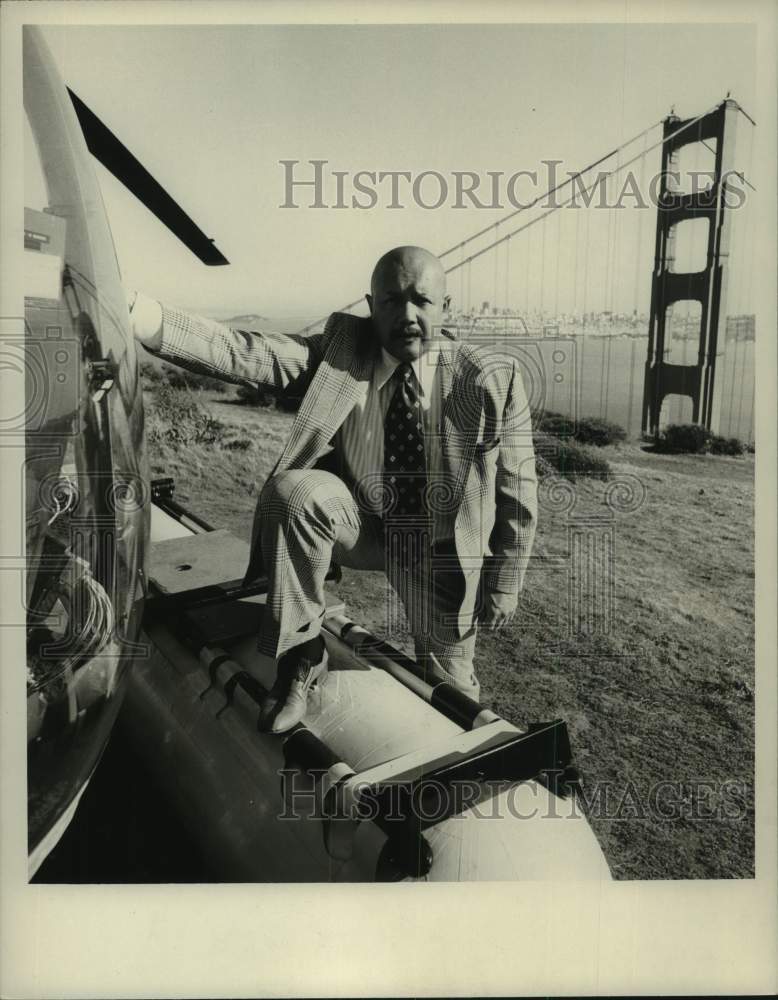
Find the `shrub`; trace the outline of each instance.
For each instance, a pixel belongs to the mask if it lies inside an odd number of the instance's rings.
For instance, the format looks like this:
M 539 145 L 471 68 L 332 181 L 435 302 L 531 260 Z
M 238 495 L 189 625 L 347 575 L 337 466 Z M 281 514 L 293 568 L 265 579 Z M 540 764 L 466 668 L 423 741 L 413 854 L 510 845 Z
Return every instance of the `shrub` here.
M 273 396 L 265 390 L 253 386 L 239 385 L 237 391 L 237 398 L 246 405 L 265 407 L 273 405 Z
M 178 389 L 188 389 L 212 391 L 222 393 L 226 391 L 225 383 L 210 376 L 166 365 L 162 366 L 164 379 L 171 387 Z
M 657 444 L 659 450 L 674 453 L 686 453 L 701 454 L 707 451 L 712 435 L 706 428 L 696 424 L 669 424 L 660 434 Z
M 276 408 L 284 412 L 296 412 L 299 410 L 302 400 L 301 396 L 284 395 L 280 395 L 275 399 Z
M 150 362 L 146 360 L 140 362 L 139 370 L 142 383 L 144 388 L 151 389 L 155 388 L 164 381 L 164 377 L 162 371 Z
M 607 480 L 611 473 L 611 467 L 607 461 L 589 449 L 578 444 L 561 441 L 553 436 L 541 432 L 534 435 L 536 458 L 536 471 L 540 477 L 556 473 L 571 481 L 581 477 Z
M 548 460 L 545 456 L 536 451 L 535 462 L 536 472 L 538 479 L 542 479 L 548 476 L 552 476 L 556 475 L 557 471 L 553 465 Z
M 274 406 L 279 410 L 285 412 L 295 412 L 299 409 L 303 396 L 286 393 L 274 394 L 258 387 L 240 385 L 237 391 L 237 396 L 240 402 L 246 405 L 264 407 Z
M 579 420 L 574 432 L 574 438 L 582 444 L 600 447 L 625 440 L 627 436 L 626 431 L 619 425 L 604 419 L 593 417 L 587 417 Z
M 557 412 L 547 411 L 548 412 L 532 413 L 532 425 L 535 430 L 543 433 L 565 437 L 570 437 L 574 436 L 575 430 L 575 421 Z
M 178 445 L 205 444 L 221 443 L 224 431 L 224 425 L 213 417 L 191 389 L 184 389 L 162 384 L 157 392 L 156 397 L 150 411 L 148 435 L 152 441 Z
M 534 428 L 541 432 L 561 437 L 573 438 L 581 444 L 599 447 L 625 440 L 627 436 L 626 431 L 619 425 L 598 417 L 584 417 L 577 421 L 572 418 L 559 413 L 550 411 L 533 414 L 532 419 Z
M 666 427 L 660 435 L 657 445 L 658 450 L 673 453 L 707 454 L 738 456 L 743 454 L 747 447 L 736 437 L 727 438 L 713 434 L 704 427 L 694 424 L 671 424 Z
M 160 367 L 147 360 L 140 362 L 140 373 L 145 389 L 156 389 L 165 384 L 176 389 L 183 389 L 204 390 L 222 393 L 226 391 L 225 383 L 207 375 L 203 375 L 177 368 L 165 363 Z
M 251 448 L 253 442 L 247 438 L 237 438 L 232 440 L 228 441 L 223 444 L 224 449 L 231 451 L 245 451 Z
M 741 456 L 746 449 L 743 443 L 737 437 L 726 438 L 722 436 L 715 435 L 710 438 L 710 453 L 719 455 Z

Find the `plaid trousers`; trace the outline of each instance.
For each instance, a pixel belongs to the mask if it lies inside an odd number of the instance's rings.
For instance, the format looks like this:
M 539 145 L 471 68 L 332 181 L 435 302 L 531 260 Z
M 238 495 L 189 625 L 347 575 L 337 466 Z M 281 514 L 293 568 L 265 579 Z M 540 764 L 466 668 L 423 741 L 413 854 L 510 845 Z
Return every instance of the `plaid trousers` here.
M 462 343 L 443 338 L 439 355 L 439 372 L 443 405 L 437 435 L 442 464 L 440 480 L 429 484 L 435 488 L 435 538 L 454 539 L 462 573 L 468 582 L 462 596 L 462 625 L 467 632 L 481 578 L 489 592 L 516 594 L 521 590 L 533 543 L 537 517 L 537 486 L 529 407 L 518 359 L 485 345 Z M 305 336 L 236 331 L 216 322 L 163 307 L 163 343 L 158 355 L 183 367 L 231 382 L 301 395 L 302 401 L 274 472 L 309 469 L 321 462 L 351 409 L 366 390 L 373 374 L 376 351 L 375 333 L 369 319 L 334 312 L 327 322 L 324 333 Z M 265 571 L 259 539 L 261 532 L 261 512 L 258 504 L 252 534 L 252 556 L 245 575 L 248 581 Z
M 419 559 L 406 572 L 394 559 L 391 537 L 380 517 L 362 510 L 344 481 L 330 472 L 306 469 L 285 471 L 269 478 L 259 498 L 262 557 L 268 571 L 268 593 L 258 650 L 276 659 L 289 649 L 317 635 L 325 614 L 324 580 L 333 558 L 341 566 L 358 570 L 384 570 L 390 584 L 386 605 L 386 631 L 390 639 L 398 621 L 396 597 L 401 601 L 414 641 L 417 660 L 432 680 L 448 681 L 477 701 L 481 690 L 472 668 L 477 626 L 464 630 L 451 628 L 461 604 L 464 582 L 459 583 L 456 560 L 443 543 L 421 551 Z

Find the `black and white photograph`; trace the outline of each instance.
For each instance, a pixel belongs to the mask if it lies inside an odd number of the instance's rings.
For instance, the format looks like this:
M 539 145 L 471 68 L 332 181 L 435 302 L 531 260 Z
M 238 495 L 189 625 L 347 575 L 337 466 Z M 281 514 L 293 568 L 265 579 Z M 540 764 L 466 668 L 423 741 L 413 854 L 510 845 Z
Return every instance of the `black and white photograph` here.
M 404 8 L 231 4 L 149 4 L 5 4 L 2 27 L 17 90 L 3 98 L 3 259 L 2 308 L 3 636 L 5 664 L 26 662 L 26 718 L 20 670 L 3 671 L 3 713 L 16 727 L 2 747 L 15 831 L 2 839 L 20 907 L 86 905 L 93 949 L 117 949 L 110 979 L 78 969 L 82 990 L 144 997 L 154 969 L 179 992 L 225 936 L 238 935 L 199 983 L 207 991 L 227 953 L 239 984 L 207 995 L 432 995 L 564 992 L 765 991 L 774 980 L 775 882 L 775 8 L 695 4 L 687 20 L 660 5 L 559 7 L 554 17 L 523 4 Z M 42 930 L 28 917 L 16 923 L 12 996 L 77 995 L 45 965 L 58 917 Z M 196 913 L 186 899 L 263 908 L 256 924 L 230 916 L 203 936 L 188 971 L 164 951 Z M 106 916 L 133 900 L 171 907 L 156 942 L 149 922 L 131 951 Z M 344 959 L 351 927 L 384 936 L 371 972 Z M 413 960 L 400 970 L 384 950 L 402 930 Z M 497 957 L 516 938 L 542 969 Z

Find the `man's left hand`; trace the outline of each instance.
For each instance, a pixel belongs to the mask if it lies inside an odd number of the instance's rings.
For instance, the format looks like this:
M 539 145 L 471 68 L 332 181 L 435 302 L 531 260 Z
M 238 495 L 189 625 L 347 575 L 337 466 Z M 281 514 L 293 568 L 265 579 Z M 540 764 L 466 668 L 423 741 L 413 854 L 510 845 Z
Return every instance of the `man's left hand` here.
M 479 617 L 480 624 L 485 628 L 492 631 L 499 629 L 512 620 L 515 614 L 518 601 L 516 595 L 496 592 L 486 594 L 484 606 Z

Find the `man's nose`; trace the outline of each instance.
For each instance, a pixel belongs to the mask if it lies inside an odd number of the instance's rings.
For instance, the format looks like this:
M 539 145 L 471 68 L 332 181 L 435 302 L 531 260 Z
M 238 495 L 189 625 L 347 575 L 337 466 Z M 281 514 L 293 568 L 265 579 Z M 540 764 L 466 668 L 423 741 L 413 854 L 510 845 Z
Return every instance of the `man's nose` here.
M 418 311 L 416 305 L 410 300 L 405 303 L 404 318 L 406 325 L 411 325 L 418 326 Z

